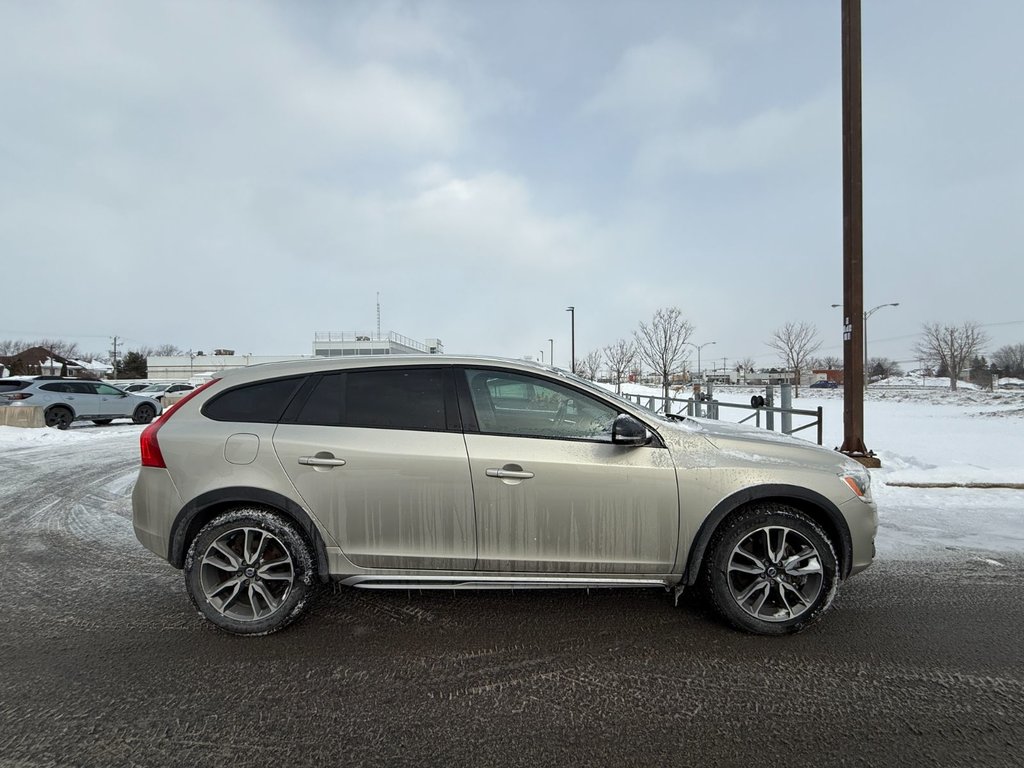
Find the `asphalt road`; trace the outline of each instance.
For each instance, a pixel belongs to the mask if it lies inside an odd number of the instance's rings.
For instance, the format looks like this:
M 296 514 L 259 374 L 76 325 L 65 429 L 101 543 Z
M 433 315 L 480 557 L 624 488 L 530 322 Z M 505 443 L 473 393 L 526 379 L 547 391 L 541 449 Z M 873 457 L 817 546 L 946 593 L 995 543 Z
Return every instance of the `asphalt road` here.
M 692 599 L 677 608 L 657 591 L 454 593 L 325 591 L 302 621 L 276 636 L 238 639 L 210 628 L 191 609 L 179 574 L 136 543 L 129 523 L 137 430 L 125 429 L 124 436 L 4 450 L 0 472 L 0 766 L 370 765 L 375 766 L 609 766 L 1022 765 L 1024 755 L 1024 558 L 961 553 L 945 562 L 882 561 L 845 585 L 825 621 L 801 635 L 777 640 L 746 636 L 722 627 Z

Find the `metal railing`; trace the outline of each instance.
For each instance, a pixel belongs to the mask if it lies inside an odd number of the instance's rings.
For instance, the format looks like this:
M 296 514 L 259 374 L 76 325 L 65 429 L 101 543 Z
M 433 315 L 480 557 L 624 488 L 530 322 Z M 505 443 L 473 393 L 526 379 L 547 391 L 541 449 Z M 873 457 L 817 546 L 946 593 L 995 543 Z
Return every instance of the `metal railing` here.
M 685 398 L 675 398 L 668 398 L 671 412 L 680 414 L 685 410 L 686 415 L 719 420 L 719 408 L 752 411 L 749 415 L 734 423 L 742 424 L 753 420 L 756 427 L 762 427 L 762 413 L 764 417 L 764 428 L 770 431 L 775 429 L 775 414 L 780 414 L 779 431 L 790 435 L 816 427 L 817 445 L 823 445 L 823 410 L 820 405 L 815 410 L 778 407 L 769 404 L 761 405 L 723 402 L 715 399 Z M 623 397 L 656 412 L 664 413 L 665 397 L 657 395 L 643 395 L 622 393 Z M 811 417 L 811 421 L 794 427 L 791 422 L 792 416 Z

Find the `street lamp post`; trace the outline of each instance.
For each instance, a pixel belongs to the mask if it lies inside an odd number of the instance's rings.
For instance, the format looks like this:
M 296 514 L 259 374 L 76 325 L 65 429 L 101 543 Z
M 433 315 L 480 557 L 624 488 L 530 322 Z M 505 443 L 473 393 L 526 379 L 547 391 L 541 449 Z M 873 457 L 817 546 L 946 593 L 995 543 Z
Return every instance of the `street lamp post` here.
M 896 307 L 900 305 L 898 301 L 893 303 L 887 303 L 875 306 L 869 310 L 864 311 L 862 325 L 863 354 L 864 364 L 863 377 L 865 389 L 868 384 L 870 376 L 868 368 L 867 322 L 871 315 L 880 309 L 886 307 Z M 842 304 L 832 304 L 832 308 L 841 308 Z
M 698 377 L 702 380 L 701 369 L 700 356 L 702 348 L 707 346 L 716 344 L 715 340 L 699 345 L 688 342 L 686 344 L 693 347 L 697 350 L 698 360 L 697 373 Z
M 553 338 L 548 339 L 550 347 L 549 354 L 549 365 L 554 365 L 553 352 Z
M 575 367 L 575 329 L 574 320 L 575 306 L 570 306 L 565 310 L 570 313 L 571 317 L 571 365 L 570 370 L 573 374 L 576 372 Z
M 544 362 L 544 351 L 542 348 L 540 351 L 540 358 L 542 365 Z

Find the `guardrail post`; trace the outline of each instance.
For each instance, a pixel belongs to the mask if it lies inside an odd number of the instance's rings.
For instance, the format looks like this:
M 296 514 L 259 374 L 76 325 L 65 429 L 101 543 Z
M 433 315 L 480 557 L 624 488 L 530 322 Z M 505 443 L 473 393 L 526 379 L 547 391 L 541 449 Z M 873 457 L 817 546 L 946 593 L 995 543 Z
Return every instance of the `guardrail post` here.
M 771 385 L 767 385 L 765 391 L 765 405 L 769 408 L 774 407 L 774 387 Z M 774 431 L 774 413 L 769 409 L 765 414 L 765 428 L 770 431 Z
M 780 386 L 781 398 L 781 408 L 784 409 L 781 415 L 781 431 L 785 434 L 790 434 L 792 431 L 792 415 L 789 411 L 792 407 L 792 384 L 783 382 Z
M 817 443 L 819 446 L 823 445 L 823 411 L 822 406 L 817 406 Z

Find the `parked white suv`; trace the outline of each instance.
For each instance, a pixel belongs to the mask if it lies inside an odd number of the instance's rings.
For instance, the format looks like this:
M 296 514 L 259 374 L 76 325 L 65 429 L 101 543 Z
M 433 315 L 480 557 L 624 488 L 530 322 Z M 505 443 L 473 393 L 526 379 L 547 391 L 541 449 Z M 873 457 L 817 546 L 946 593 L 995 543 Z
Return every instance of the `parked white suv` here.
M 33 377 L 15 377 L 0 379 L 0 405 L 11 407 L 26 406 L 39 406 L 44 408 L 46 426 L 67 429 L 73 421 L 91 420 L 98 425 L 106 425 L 116 418 L 130 418 L 137 424 L 148 424 L 162 411 L 161 403 L 151 398 L 127 393 L 111 385 L 96 381 L 47 376 Z
M 323 359 L 261 365 L 230 371 L 191 393 L 141 433 L 141 470 L 132 496 L 135 534 L 146 547 L 184 572 L 187 593 L 203 615 L 221 629 L 240 634 L 262 634 L 281 628 L 298 616 L 315 586 L 331 579 L 358 588 L 415 589 L 658 587 L 675 593 L 699 585 L 727 623 L 747 631 L 774 635 L 800 631 L 827 609 L 841 581 L 872 564 L 877 520 L 867 469 L 841 454 L 790 437 L 742 426 L 688 418 L 668 420 L 563 371 L 524 362 L 473 357 L 395 356 L 376 358 Z

